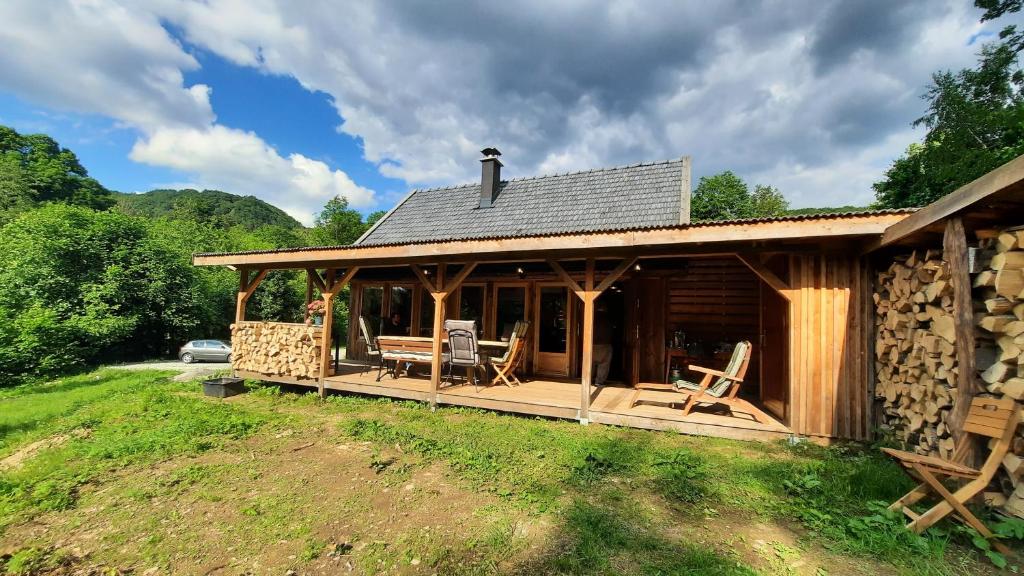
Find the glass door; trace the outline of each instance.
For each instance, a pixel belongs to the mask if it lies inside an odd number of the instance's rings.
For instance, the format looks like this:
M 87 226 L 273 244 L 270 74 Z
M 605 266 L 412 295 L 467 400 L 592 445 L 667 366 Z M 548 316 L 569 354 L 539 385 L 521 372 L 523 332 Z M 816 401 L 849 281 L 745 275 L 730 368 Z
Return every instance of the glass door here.
M 569 374 L 569 328 L 571 319 L 570 294 L 568 289 L 561 285 L 538 285 L 537 289 L 536 326 L 535 371 L 542 374 L 559 375 L 565 376 Z

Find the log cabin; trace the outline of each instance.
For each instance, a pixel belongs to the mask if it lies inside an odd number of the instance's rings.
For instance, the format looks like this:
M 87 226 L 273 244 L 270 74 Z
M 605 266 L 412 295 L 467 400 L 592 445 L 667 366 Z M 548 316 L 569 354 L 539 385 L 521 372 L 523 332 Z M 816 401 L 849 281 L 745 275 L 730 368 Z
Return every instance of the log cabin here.
M 969 231 L 1021 219 L 1024 160 L 1018 159 L 922 210 L 876 210 L 708 222 L 690 222 L 690 158 L 541 177 L 501 180 L 499 151 L 484 149 L 479 184 L 412 191 L 352 245 L 193 255 L 194 265 L 231 267 L 240 273 L 236 320 L 232 327 L 234 373 L 247 378 L 308 386 L 321 392 L 342 391 L 556 418 L 730 438 L 768 440 L 798 436 L 821 442 L 870 439 L 884 420 L 875 383 L 885 364 L 876 353 L 879 275 L 898 255 L 935 241 L 935 230 L 953 219 L 972 223 Z M 517 322 L 529 321 L 518 371 L 521 384 L 508 386 L 468 377 L 444 379 L 445 319 L 474 320 L 482 353 L 500 356 Z M 245 321 L 245 305 L 268 270 L 304 270 L 308 280 L 307 300 L 319 296 L 327 305 L 321 326 Z M 690 367 L 726 370 L 733 348 L 741 341 L 753 343 L 736 399 L 704 397 L 685 416 L 681 407 L 688 397 L 670 386 L 643 393 L 642 402 L 632 402 L 635 388 L 701 378 Z M 426 361 L 392 363 L 390 374 L 378 376 L 377 336 L 395 334 Z M 348 333 L 336 332 L 332 304 L 348 286 Z M 612 349 L 604 381 L 595 382 L 595 335 Z M 1010 212 L 991 209 L 993 198 L 1013 206 Z

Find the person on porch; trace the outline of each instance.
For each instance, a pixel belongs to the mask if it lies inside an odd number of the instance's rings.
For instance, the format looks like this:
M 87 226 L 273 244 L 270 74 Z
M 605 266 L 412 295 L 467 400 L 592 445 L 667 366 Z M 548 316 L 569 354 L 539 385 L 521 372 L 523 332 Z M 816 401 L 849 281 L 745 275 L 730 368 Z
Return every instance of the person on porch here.
M 407 336 L 409 332 L 408 328 L 405 324 L 401 313 L 395 311 L 384 324 L 382 334 L 388 336 Z
M 612 331 L 607 305 L 600 302 L 596 304 L 594 323 L 593 368 L 593 383 L 598 386 L 603 385 L 607 380 L 613 353 L 612 340 Z

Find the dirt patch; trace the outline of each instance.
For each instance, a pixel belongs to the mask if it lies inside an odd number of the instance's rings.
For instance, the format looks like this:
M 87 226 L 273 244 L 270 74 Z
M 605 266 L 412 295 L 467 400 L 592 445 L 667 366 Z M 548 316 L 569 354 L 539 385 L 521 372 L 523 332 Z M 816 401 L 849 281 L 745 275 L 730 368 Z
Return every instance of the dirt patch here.
M 78 429 L 69 434 L 56 435 L 36 441 L 24 446 L 8 456 L 0 460 L 0 470 L 9 470 L 18 468 L 26 461 L 32 458 L 39 452 L 43 450 L 56 447 L 63 444 L 73 437 L 82 438 L 88 436 L 90 432 L 86 429 Z
M 35 546 L 75 560 L 78 566 L 100 566 L 131 573 L 232 574 L 283 574 L 292 568 L 303 574 L 374 573 L 435 573 L 443 564 L 471 557 L 473 540 L 503 530 L 500 500 L 462 487 L 441 465 L 424 463 L 398 449 L 379 451 L 366 444 L 326 438 L 329 433 L 319 430 L 277 432 L 243 441 L 225 451 L 167 461 L 149 469 L 117 473 L 82 490 L 77 509 L 62 513 L 47 513 L 26 524 L 10 528 L 4 538 L 19 548 Z

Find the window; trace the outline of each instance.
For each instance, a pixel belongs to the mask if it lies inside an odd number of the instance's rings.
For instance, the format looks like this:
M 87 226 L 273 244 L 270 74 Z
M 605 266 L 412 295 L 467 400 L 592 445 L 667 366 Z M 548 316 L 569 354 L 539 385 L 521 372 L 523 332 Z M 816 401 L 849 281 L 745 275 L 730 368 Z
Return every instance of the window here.
M 435 306 L 433 296 L 425 289 L 421 291 L 421 297 L 419 321 L 419 335 L 425 337 L 432 337 L 433 333 L 434 311 Z
M 375 335 L 381 335 L 382 319 L 383 286 L 362 286 L 362 293 L 360 314 L 365 320 L 368 329 L 372 330 Z
M 408 336 L 411 323 L 413 288 L 406 286 L 391 286 L 390 291 L 390 303 L 388 317 L 384 322 L 381 334 L 385 335 L 400 336 Z
M 498 286 L 495 291 L 495 336 L 502 341 L 508 341 L 516 322 L 526 319 L 526 288 L 518 286 Z
M 464 320 L 472 320 L 476 321 L 477 335 L 482 339 L 484 332 L 484 312 L 485 308 L 484 291 L 484 286 L 463 286 L 460 290 L 459 313 L 459 319 Z

